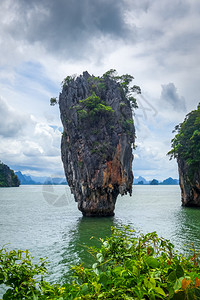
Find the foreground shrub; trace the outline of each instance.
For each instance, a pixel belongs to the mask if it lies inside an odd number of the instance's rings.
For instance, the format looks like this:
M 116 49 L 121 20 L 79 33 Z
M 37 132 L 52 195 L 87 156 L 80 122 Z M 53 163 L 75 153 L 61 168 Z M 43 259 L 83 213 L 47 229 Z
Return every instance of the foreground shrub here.
M 174 251 L 174 246 L 167 240 L 158 237 L 155 232 L 144 235 L 136 236 L 136 233 L 128 227 L 119 230 L 113 227 L 111 237 L 101 240 L 102 244 L 101 248 L 90 247 L 89 251 L 96 260 L 91 269 L 82 265 L 72 267 L 74 274 L 71 283 L 67 283 L 63 286 L 57 285 L 51 285 L 37 275 L 43 276 L 46 271 L 45 263 L 42 259 L 39 265 L 32 265 L 28 252 L 8 252 L 3 248 L 0 253 L 0 283 L 6 284 L 9 288 L 2 299 L 57 299 L 61 300 L 70 299 L 173 299 L 200 299 L 200 269 L 198 253 L 193 249 L 192 255 L 185 257 Z

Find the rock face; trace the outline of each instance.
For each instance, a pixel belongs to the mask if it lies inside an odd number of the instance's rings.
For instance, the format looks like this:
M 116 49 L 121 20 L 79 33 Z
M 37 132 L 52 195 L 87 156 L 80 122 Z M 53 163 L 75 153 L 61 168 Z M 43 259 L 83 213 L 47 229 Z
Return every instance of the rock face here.
M 135 129 L 133 123 L 131 106 L 120 83 L 108 76 L 102 78 L 91 76 L 85 71 L 83 74 L 75 79 L 67 77 L 64 82 L 62 92 L 59 98 L 59 104 L 62 122 L 64 128 L 61 145 L 61 154 L 67 180 L 75 199 L 78 203 L 78 209 L 82 212 L 84 216 L 113 216 L 116 201 L 118 194 L 124 195 L 132 192 L 133 175 L 132 170 L 132 164 L 133 156 L 131 147 L 135 140 Z
M 6 165 L 2 163 L 0 163 L 0 187 L 18 187 L 20 184 L 20 182 L 18 178 L 15 174 L 13 170 L 12 170 Z
M 194 207 L 200 207 L 200 163 L 197 165 L 194 171 L 190 169 L 192 168 L 182 159 L 177 157 L 178 166 L 179 170 L 179 182 L 181 190 L 182 204 L 183 206 Z

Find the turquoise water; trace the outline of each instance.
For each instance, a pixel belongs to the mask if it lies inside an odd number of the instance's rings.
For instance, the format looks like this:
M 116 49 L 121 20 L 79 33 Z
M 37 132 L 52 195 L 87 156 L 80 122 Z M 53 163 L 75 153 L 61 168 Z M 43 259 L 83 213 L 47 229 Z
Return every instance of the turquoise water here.
M 157 231 L 159 235 L 171 240 L 175 245 L 176 249 L 183 253 L 185 244 L 194 243 L 199 250 L 200 248 L 200 209 L 186 208 L 181 207 L 181 199 L 179 186 L 134 186 L 132 197 L 128 196 L 118 197 L 116 205 L 115 216 L 108 218 L 90 218 L 82 217 L 82 215 L 78 210 L 68 186 L 21 186 L 18 188 L 0 188 L 0 246 L 7 244 L 8 249 L 29 249 L 36 260 L 40 257 L 44 257 L 48 256 L 50 263 L 49 267 L 50 275 L 49 280 L 53 282 L 60 281 L 67 276 L 71 264 L 84 261 L 89 264 L 91 259 L 85 246 L 99 243 L 98 238 L 110 235 L 110 226 L 130 225 L 135 229 L 144 233 L 153 231 Z M 91 236 L 97 237 L 91 240 Z

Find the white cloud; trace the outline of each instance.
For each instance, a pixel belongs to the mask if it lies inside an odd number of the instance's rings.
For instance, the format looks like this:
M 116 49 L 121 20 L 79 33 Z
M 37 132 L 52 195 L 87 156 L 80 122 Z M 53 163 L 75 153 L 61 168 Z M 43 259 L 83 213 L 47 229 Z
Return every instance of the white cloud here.
M 42 147 L 43 151 L 43 154 L 47 156 L 59 156 L 60 154 L 60 147 L 61 133 L 58 128 L 54 129 L 46 124 L 44 123 L 39 123 L 35 125 L 34 137 Z
M 8 137 L 14 137 L 19 135 L 23 133 L 23 129 L 26 125 L 28 121 L 27 117 L 26 116 L 18 112 L 17 114 L 16 111 L 9 106 L 7 105 L 6 101 L 1 98 L 0 99 L 0 136 L 7 138 Z
M 20 170 L 25 169 L 39 171 L 46 170 L 46 175 L 50 175 L 55 172 L 61 173 L 62 165 L 60 155 L 60 145 L 61 133 L 57 127 L 57 126 L 52 127 L 46 123 L 38 122 L 34 116 L 28 116 L 14 109 L 1 100 L 0 106 L 1 112 L 0 126 L 1 130 L 0 132 L 1 136 L 0 143 L 0 160 L 7 164 L 15 169 Z
M 40 156 L 44 154 L 44 152 L 42 148 L 38 143 L 30 141 L 25 141 L 23 144 L 23 148 L 22 150 L 24 155 L 28 157 L 34 157 L 38 158 Z
M 162 88 L 161 97 L 154 98 L 143 95 L 143 97 L 139 97 L 139 109 L 135 111 L 136 135 L 137 136 L 136 143 L 137 147 L 135 151 L 134 169 L 135 177 L 142 176 L 149 180 L 153 178 L 153 177 L 159 180 L 163 180 L 168 177 L 178 178 L 178 170 L 176 160 L 170 161 L 167 154 L 171 147 L 171 140 L 175 134 L 171 132 L 177 124 L 183 121 L 186 112 L 182 109 L 174 109 L 176 104 L 184 107 L 184 100 L 178 93 L 175 86 L 172 84 L 164 86 L 164 93 Z M 172 95 L 170 99 L 170 103 L 168 103 L 168 96 L 172 91 Z

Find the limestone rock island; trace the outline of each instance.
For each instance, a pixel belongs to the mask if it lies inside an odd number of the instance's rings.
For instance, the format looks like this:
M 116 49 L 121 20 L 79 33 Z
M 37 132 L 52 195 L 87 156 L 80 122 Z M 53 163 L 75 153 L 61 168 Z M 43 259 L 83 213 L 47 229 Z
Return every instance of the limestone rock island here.
M 61 144 L 61 154 L 67 181 L 73 194 L 78 204 L 78 208 L 84 216 L 113 216 L 116 200 L 119 194 L 123 195 L 132 192 L 133 175 L 132 170 L 132 163 L 133 157 L 132 150 L 135 140 L 135 130 L 132 115 L 132 109 L 137 106 L 135 98 L 129 92 L 141 93 L 138 86 L 129 87 L 129 83 L 132 81 L 133 77 L 129 75 L 115 76 L 115 70 L 110 70 L 101 77 L 96 77 L 86 72 L 78 77 L 66 77 L 63 82 L 63 86 L 62 91 L 59 97 L 59 105 L 63 127 L 64 129 Z
M 175 129 L 178 132 L 175 137 L 172 141 L 172 150 L 168 154 L 177 159 L 179 172 L 179 182 L 181 190 L 182 202 L 182 206 L 200 207 L 200 103 L 197 109 L 189 113 L 186 117 L 183 123 L 176 126 Z

